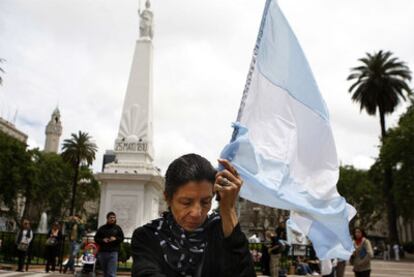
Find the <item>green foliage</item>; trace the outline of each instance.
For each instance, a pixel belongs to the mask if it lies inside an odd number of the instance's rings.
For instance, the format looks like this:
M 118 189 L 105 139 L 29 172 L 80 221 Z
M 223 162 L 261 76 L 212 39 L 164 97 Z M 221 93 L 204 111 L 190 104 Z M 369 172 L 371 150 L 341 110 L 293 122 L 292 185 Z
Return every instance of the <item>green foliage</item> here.
M 378 109 L 380 118 L 381 136 L 383 141 L 387 135 L 385 120 L 385 115 L 393 112 L 400 102 L 413 95 L 408 83 L 411 79 L 411 72 L 406 64 L 394 57 L 392 53 L 388 51 L 384 52 L 382 50 L 373 54 L 366 53 L 366 57 L 359 59 L 362 65 L 352 68 L 347 80 L 356 80 L 348 90 L 352 95 L 352 100 L 360 104 L 360 109 L 365 110 L 370 115 L 375 115 Z M 386 208 L 390 238 L 391 241 L 398 242 L 397 227 L 396 201 L 393 191 L 393 173 L 391 168 L 382 163 L 384 182 L 382 187 L 384 199 L 387 207 Z
M 380 151 L 380 159 L 384 165 L 391 167 L 393 170 L 394 180 L 392 192 L 396 201 L 397 214 L 408 220 L 414 219 L 414 209 L 412 209 L 412 205 L 414 198 L 414 126 L 414 102 L 401 117 L 399 121 L 399 125 L 389 131 L 387 136 L 384 141 Z
M 100 189 L 99 182 L 95 179 L 92 171 L 89 167 L 85 166 L 81 166 L 79 170 L 78 189 L 76 194 L 75 205 L 76 210 L 81 213 L 84 213 L 85 211 L 84 203 L 88 201 L 93 201 L 98 199 L 100 195 Z M 95 214 L 91 216 L 96 216 Z
M 0 133 L 0 200 L 3 201 L 4 205 L 9 208 L 9 216 L 16 217 L 16 204 L 19 194 L 23 192 L 27 186 L 29 174 L 30 156 L 29 152 L 26 151 L 26 145 L 23 143 L 1 132 Z
M 120 246 L 120 249 L 118 259 L 119 261 L 124 263 L 128 261 L 128 260 L 131 256 L 131 244 L 126 242 L 122 242 Z
M 39 211 L 47 210 L 50 219 L 53 220 L 59 219 L 69 206 L 69 201 L 68 196 L 70 192 L 70 182 L 72 174 L 72 168 L 64 161 L 60 155 L 53 153 L 49 153 L 41 152 L 37 149 L 32 150 L 32 163 L 34 168 L 32 176 L 32 190 L 31 194 L 32 202 L 32 207 L 35 207 Z
M 79 131 L 78 134 L 71 134 L 71 139 L 65 139 L 63 143 L 62 150 L 63 150 L 62 155 L 65 161 L 69 162 L 74 168 L 78 168 L 81 164 L 85 163 L 87 166 L 92 165 L 93 161 L 94 161 L 96 152 L 97 152 L 97 148 L 96 144 L 91 141 L 91 138 L 88 133 L 83 132 Z
M 86 133 L 79 131 L 78 134 L 71 134 L 71 139 L 64 140 L 62 148 L 63 151 L 62 154 L 63 159 L 69 163 L 72 167 L 74 171 L 72 182 L 72 195 L 70 211 L 70 215 L 74 215 L 76 207 L 77 189 L 78 185 L 79 177 L 82 173 L 82 168 L 80 168 L 81 165 L 90 166 L 95 158 L 97 150 L 96 144 L 92 142 L 91 138 L 88 133 Z
M 74 170 L 73 166 L 65 161 L 61 155 L 39 151 L 39 149 L 27 150 L 25 144 L 1 132 L 0 133 L 0 200 L 9 209 L 8 215 L 14 218 L 18 222 L 18 216 L 16 212 L 17 199 L 26 198 L 26 202 L 24 215 L 33 221 L 38 220 L 42 211 L 47 211 L 50 221 L 59 220 L 67 213 L 71 206 L 70 195 L 73 182 Z M 91 170 L 88 166 L 84 165 L 78 168 L 78 178 L 79 188 L 76 199 L 76 206 L 78 211 L 85 212 L 84 206 L 85 202 L 96 200 L 99 196 L 99 184 L 95 179 Z
M 11 262 L 17 255 L 15 240 L 16 234 L 11 232 L 7 232 L 2 234 L 2 246 L 0 249 L 0 253 L 3 258 L 4 261 Z
M 371 167 L 369 171 L 358 170 L 350 166 L 345 166 L 340 168 L 340 176 L 338 184 L 338 190 L 351 204 L 355 206 L 363 225 L 368 228 L 378 220 L 385 210 L 386 206 L 386 198 L 391 196 L 395 201 L 396 215 L 401 217 L 408 221 L 414 219 L 414 209 L 412 209 L 412 204 L 414 200 L 414 120 L 414 102 L 401 117 L 398 126 L 389 130 L 382 144 L 379 157 L 376 162 Z M 384 172 L 387 167 L 392 169 L 393 179 L 392 188 L 389 196 L 385 193 L 387 185 L 384 178 Z
M 414 254 L 414 241 L 410 241 L 412 242 L 407 242 L 403 244 L 403 248 L 407 253 Z
M 359 218 L 366 229 L 372 226 L 381 218 L 381 214 L 384 208 L 381 194 L 381 189 L 372 179 L 372 173 L 364 170 L 355 169 L 353 166 L 340 166 L 340 175 L 337 187 L 340 194 L 345 197 L 347 201 L 357 209 L 357 218 Z

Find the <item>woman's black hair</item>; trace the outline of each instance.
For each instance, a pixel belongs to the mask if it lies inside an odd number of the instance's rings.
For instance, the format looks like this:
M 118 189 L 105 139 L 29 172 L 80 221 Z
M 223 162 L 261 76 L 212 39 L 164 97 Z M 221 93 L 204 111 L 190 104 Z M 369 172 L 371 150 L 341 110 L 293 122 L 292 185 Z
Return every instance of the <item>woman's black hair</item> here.
M 353 230 L 353 231 L 352 235 L 354 239 L 356 239 L 355 237 L 355 233 L 357 229 L 358 230 L 361 232 L 362 236 L 366 238 L 367 237 L 366 233 L 364 229 L 360 227 L 355 227 Z
M 191 153 L 193 154 L 187 154 L 180 157 L 173 161 L 169 166 L 166 172 L 165 179 L 165 192 L 166 198 L 170 200 L 179 187 L 186 184 L 191 181 L 197 181 L 195 182 L 206 181 L 210 182 L 214 185 L 215 179 L 216 171 L 209 161 L 203 157 L 197 154 Z

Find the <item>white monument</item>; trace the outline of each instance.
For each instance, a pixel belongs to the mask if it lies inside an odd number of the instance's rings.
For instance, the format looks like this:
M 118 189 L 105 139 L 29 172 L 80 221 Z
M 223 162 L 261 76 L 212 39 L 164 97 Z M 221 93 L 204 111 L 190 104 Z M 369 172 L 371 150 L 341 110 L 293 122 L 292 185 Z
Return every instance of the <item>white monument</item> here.
M 45 152 L 51 152 L 56 153 L 58 152 L 60 136 L 62 135 L 62 126 L 60 118 L 60 112 L 58 108 L 56 108 L 53 112 L 51 116 L 51 118 L 46 127 L 45 133 L 46 137 L 44 149 Z
M 143 11 L 139 12 L 140 18 L 140 36 L 136 43 L 135 51 L 123 107 L 118 136 L 115 141 L 114 151 L 115 157 L 114 162 L 106 164 L 102 173 L 97 174 L 97 179 L 101 181 L 101 191 L 99 215 L 99 226 L 106 222 L 106 214 L 110 211 L 114 211 L 117 215 L 117 222 L 123 229 L 125 236 L 130 237 L 136 228 L 159 216 L 159 203 L 163 200 L 162 196 L 163 188 L 163 179 L 159 170 L 153 164 L 154 151 L 153 146 L 153 106 L 152 102 L 153 86 L 152 80 L 153 50 L 152 38 L 153 34 L 153 14 L 150 8 L 150 2 L 147 0 Z

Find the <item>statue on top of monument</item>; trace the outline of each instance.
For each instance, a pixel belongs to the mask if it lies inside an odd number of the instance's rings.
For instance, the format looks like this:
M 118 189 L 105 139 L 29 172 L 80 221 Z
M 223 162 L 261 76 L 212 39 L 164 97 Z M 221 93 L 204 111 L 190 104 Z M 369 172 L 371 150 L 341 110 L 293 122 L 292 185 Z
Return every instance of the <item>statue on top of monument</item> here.
M 149 0 L 147 0 L 145 4 L 145 8 L 141 13 L 139 10 L 140 22 L 140 28 L 139 26 L 140 32 L 140 37 L 146 37 L 152 39 L 153 37 L 153 13 L 150 9 L 151 4 Z

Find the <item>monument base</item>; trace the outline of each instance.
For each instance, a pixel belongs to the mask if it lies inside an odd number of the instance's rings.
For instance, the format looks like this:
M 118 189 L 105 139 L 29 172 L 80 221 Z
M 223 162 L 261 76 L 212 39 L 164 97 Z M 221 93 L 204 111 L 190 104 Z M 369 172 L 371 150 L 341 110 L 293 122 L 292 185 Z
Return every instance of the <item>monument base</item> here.
M 101 183 L 101 192 L 98 224 L 100 226 L 106 223 L 106 214 L 111 211 L 115 212 L 117 216 L 117 223 L 123 230 L 125 237 L 131 237 L 136 228 L 143 225 L 152 220 L 159 217 L 160 203 L 163 203 L 163 178 L 155 169 L 146 171 L 148 174 L 141 174 L 134 170 L 129 170 L 121 172 L 120 170 L 111 170 L 111 172 L 105 172 L 99 173 L 95 176 Z

